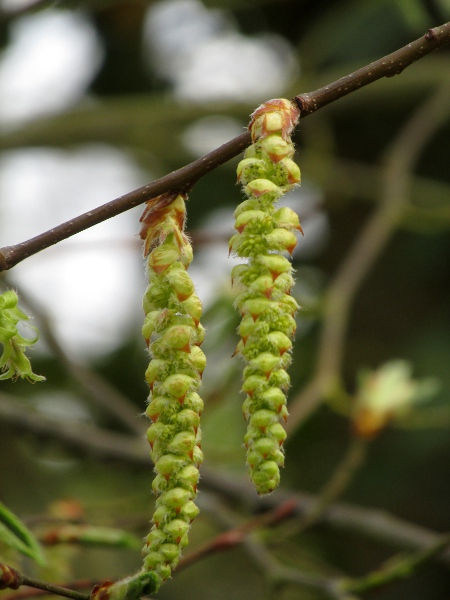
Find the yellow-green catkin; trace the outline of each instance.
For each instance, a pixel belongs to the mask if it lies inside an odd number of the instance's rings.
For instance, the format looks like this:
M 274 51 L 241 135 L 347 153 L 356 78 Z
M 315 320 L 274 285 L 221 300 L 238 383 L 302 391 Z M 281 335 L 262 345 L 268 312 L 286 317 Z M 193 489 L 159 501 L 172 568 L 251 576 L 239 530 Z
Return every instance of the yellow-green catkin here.
M 182 549 L 188 544 L 188 533 L 191 521 L 197 516 L 199 510 L 194 502 L 199 478 L 199 466 L 202 462 L 200 418 L 204 403 L 198 393 L 206 359 L 200 347 L 204 337 L 204 330 L 200 322 L 202 307 L 187 269 L 192 260 L 192 248 L 184 231 L 186 212 L 186 193 L 168 192 L 148 202 L 141 219 L 142 225 L 140 235 L 144 242 L 144 253 L 147 263 L 148 286 L 143 299 L 145 317 L 142 332 L 148 346 L 151 360 L 144 376 L 150 388 L 149 402 L 146 413 L 151 422 L 147 435 L 156 474 L 151 486 L 157 498 L 150 532 L 145 539 L 143 566 L 138 573 L 114 583 L 107 582 L 94 588 L 90 600 L 137 600 L 158 590 L 179 562 Z
M 32 370 L 31 364 L 25 353 L 26 348 L 35 344 L 39 336 L 37 329 L 31 325 L 27 325 L 37 333 L 34 338 L 30 339 L 24 338 L 19 332 L 18 325 L 29 320 L 28 316 L 18 308 L 18 296 L 13 290 L 8 290 L 0 295 L 0 343 L 4 349 L 0 355 L 0 380 L 21 378 L 33 382 L 45 380 L 45 377 L 35 374 Z
M 152 529 L 145 541 L 143 570 L 155 572 L 161 582 L 167 579 L 178 562 L 182 550 L 187 544 L 190 524 L 199 511 L 194 502 L 199 478 L 199 466 L 202 462 L 200 418 L 204 403 L 198 393 L 207 359 L 200 348 L 204 338 L 204 330 L 200 322 L 202 306 L 187 270 L 192 260 L 192 248 L 184 232 L 186 210 L 184 193 L 168 193 L 151 202 L 141 218 L 142 225 L 141 236 L 144 240 L 149 285 L 143 299 L 145 319 L 142 331 L 148 344 L 151 360 L 145 376 L 151 390 L 146 414 L 152 422 L 147 432 L 156 474 L 153 483 L 153 490 L 157 497 Z
M 249 127 L 253 143 L 247 150 L 237 169 L 238 181 L 247 197 L 235 210 L 235 228 L 238 232 L 230 239 L 230 252 L 248 261 L 233 268 L 232 277 L 233 284 L 239 284 L 242 290 L 234 303 L 242 318 L 238 331 L 241 338 L 236 350 L 246 361 L 242 390 L 246 395 L 242 410 L 247 423 L 245 442 L 250 476 L 259 494 L 271 493 L 278 484 L 280 479 L 279 469 L 284 463 L 283 442 L 286 436 L 282 423 L 287 419 L 286 394 L 290 381 L 286 370 L 291 362 L 292 339 L 296 328 L 294 316 L 299 307 L 290 293 L 294 283 L 291 262 L 285 255 L 292 254 L 297 242 L 295 230 L 302 232 L 298 217 L 289 207 L 276 207 L 280 197 L 300 182 L 300 169 L 293 160 L 294 147 L 290 136 L 299 118 L 299 109 L 286 99 L 275 99 L 262 104 L 252 115 Z

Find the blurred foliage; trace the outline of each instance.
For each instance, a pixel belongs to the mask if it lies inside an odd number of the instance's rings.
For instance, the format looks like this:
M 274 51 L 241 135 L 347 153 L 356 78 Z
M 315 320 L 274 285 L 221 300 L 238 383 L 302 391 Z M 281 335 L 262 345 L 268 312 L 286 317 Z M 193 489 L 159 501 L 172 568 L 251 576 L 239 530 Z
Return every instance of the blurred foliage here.
M 440 391 L 428 408 L 418 407 L 410 426 L 394 423 L 373 441 L 365 464 L 344 496 L 345 500 L 390 511 L 403 518 L 441 532 L 449 529 L 450 469 L 449 405 L 450 387 L 450 123 L 448 119 L 424 149 L 412 177 L 411 198 L 397 230 L 356 293 L 349 320 L 342 371 L 346 392 L 353 395 L 361 368 L 374 369 L 393 359 L 408 360 L 417 379 L 432 377 L 440 381 Z M 298 301 L 307 308 L 298 315 L 298 332 L 294 354 L 291 397 L 295 397 L 313 376 L 321 328 L 321 306 L 327 289 L 353 242 L 380 201 L 387 150 L 414 109 L 447 79 L 450 71 L 450 53 L 447 47 L 417 62 L 398 77 L 381 80 L 330 105 L 301 122 L 296 141 L 305 190 L 316 189 L 321 202 L 299 215 L 306 226 L 321 210 L 327 216 L 328 236 L 312 256 L 294 258 L 297 272 L 311 278 L 311 288 L 298 291 Z M 194 157 L 182 140 L 187 127 L 209 115 L 229 116 L 245 126 L 253 104 L 228 102 L 198 103 L 173 98 L 172 87 L 144 57 L 142 29 L 146 15 L 156 2 L 140 0 L 98 0 L 58 2 L 58 10 L 82 11 L 95 27 L 104 47 L 103 63 L 82 101 L 66 110 L 30 122 L 0 135 L 0 150 L 47 146 L 69 148 L 95 141 L 118 146 L 155 177 L 184 165 Z M 206 8 L 225 11 L 240 32 L 250 37 L 266 32 L 283 36 L 293 47 L 300 65 L 299 76 L 278 94 L 288 97 L 318 88 L 398 48 L 450 17 L 450 4 L 444 0 L 204 0 Z M 64 443 L 4 423 L 0 423 L 0 499 L 32 525 L 32 515 L 48 518 L 54 498 L 77 498 L 84 508 L 83 520 L 96 526 L 119 527 L 144 537 L 152 507 L 150 472 L 118 461 L 110 464 L 64 447 Z M 208 334 L 204 347 L 210 362 L 205 374 L 204 446 L 208 467 L 219 467 L 239 476 L 244 473 L 243 422 L 241 414 L 240 365 L 230 358 L 237 341 L 231 291 L 220 287 L 204 318 Z M 320 491 L 347 446 L 351 434 L 348 417 L 324 405 L 288 440 L 286 465 L 281 484 L 288 490 Z M 390 555 L 393 550 L 355 535 L 319 526 L 277 548 L 278 560 L 314 572 L 362 575 Z M 262 596 L 266 587 L 258 568 L 242 547 L 230 553 L 208 558 L 174 577 L 159 593 L 160 598 L 229 598 L 252 600 Z M 36 573 L 59 580 L 90 577 L 96 580 L 124 576 L 140 565 L 139 552 L 70 547 L 54 547 L 47 553 L 48 567 Z M 143 378 L 146 360 L 138 327 L 133 329 L 119 347 L 90 366 L 135 404 L 136 416 L 144 411 L 146 388 Z M 232 161 L 198 182 L 189 199 L 189 225 L 203 249 L 215 234 L 203 227 L 209 215 L 219 208 L 233 209 L 240 201 Z M 450 595 L 449 572 L 434 564 L 423 575 L 378 591 L 379 600 L 443 600 Z M 32 367 L 46 374 L 48 391 L 73 394 L 84 408 L 88 402 L 55 358 L 35 356 Z M 205 505 L 192 530 L 192 549 L 222 530 L 205 494 Z M 10 393 L 31 410 L 38 387 L 2 382 L 2 391 Z M 117 431 L 127 430 L 100 407 L 89 408 L 89 419 Z M 28 11 L 8 12 L 0 27 L 3 48 L 8 48 L 10 27 Z M 299 588 L 290 585 L 277 590 L 278 599 L 298 598 Z M 28 12 L 47 10 L 54 3 L 38 1 Z M 308 589 L 301 597 L 319 600 L 322 596 Z M 19 566 L 22 560 L 13 554 L 7 559 Z

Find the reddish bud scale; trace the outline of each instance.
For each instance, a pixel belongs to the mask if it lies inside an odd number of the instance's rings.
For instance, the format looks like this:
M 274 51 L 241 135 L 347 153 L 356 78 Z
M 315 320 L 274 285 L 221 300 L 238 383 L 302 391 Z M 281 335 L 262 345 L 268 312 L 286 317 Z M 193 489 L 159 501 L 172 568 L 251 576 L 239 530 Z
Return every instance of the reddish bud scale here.
M 144 211 L 140 235 L 144 242 L 144 254 L 147 258 L 149 286 L 145 294 L 143 303 L 145 316 L 143 335 L 148 342 L 151 360 L 145 376 L 151 391 L 146 414 L 152 422 L 147 434 L 156 473 L 152 486 L 157 497 L 152 529 L 146 540 L 142 572 L 154 573 L 159 585 L 170 576 L 179 559 L 182 548 L 186 546 L 190 523 L 199 511 L 194 502 L 199 478 L 198 468 L 202 461 L 200 419 L 203 403 L 197 392 L 206 363 L 205 355 L 199 347 L 204 337 L 204 329 L 200 323 L 202 307 L 187 269 L 192 259 L 192 248 L 184 232 L 186 195 L 182 193 L 168 193 L 150 201 Z
M 295 321 L 293 317 L 298 307 L 290 293 L 294 283 L 291 263 L 285 255 L 292 254 L 297 242 L 294 231 L 302 231 L 297 215 L 289 208 L 276 206 L 279 197 L 300 182 L 300 170 L 292 159 L 294 148 L 290 137 L 299 117 L 298 108 L 285 99 L 275 99 L 261 105 L 252 115 L 249 127 L 253 142 L 237 167 L 238 180 L 248 198 L 238 206 L 235 212 L 237 234 L 230 240 L 230 251 L 248 260 L 246 264 L 234 267 L 232 275 L 233 283 L 239 283 L 241 291 L 235 303 L 243 318 L 238 329 L 241 339 L 236 350 L 247 363 L 242 390 L 247 395 L 243 405 L 243 413 L 248 425 L 245 441 L 250 476 L 260 494 L 269 493 L 277 486 L 280 478 L 279 469 L 285 463 L 281 447 L 286 435 L 281 423 L 287 419 L 286 397 L 285 393 L 289 385 L 289 377 L 286 370 L 291 361 L 292 339 L 295 332 Z

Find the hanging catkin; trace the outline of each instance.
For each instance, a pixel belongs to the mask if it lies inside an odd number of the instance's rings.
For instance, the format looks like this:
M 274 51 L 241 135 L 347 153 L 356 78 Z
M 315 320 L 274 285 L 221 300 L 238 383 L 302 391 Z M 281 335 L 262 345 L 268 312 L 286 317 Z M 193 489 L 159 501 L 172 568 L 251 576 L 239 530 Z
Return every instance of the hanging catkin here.
M 168 578 L 178 562 L 182 549 L 187 545 L 190 523 L 199 512 L 194 502 L 199 478 L 198 467 L 202 461 L 200 419 L 204 403 L 197 392 L 206 363 L 205 356 L 200 347 L 204 337 L 204 330 L 199 321 L 203 309 L 187 270 L 192 258 L 192 248 L 184 232 L 186 195 L 182 193 L 167 193 L 152 201 L 142 215 L 141 238 L 145 240 L 144 253 L 147 258 L 148 286 L 143 299 L 145 319 L 142 331 L 148 345 L 151 361 L 145 375 L 150 388 L 149 404 L 146 413 L 152 422 L 147 432 L 156 474 L 153 483 L 153 490 L 157 497 L 152 529 L 146 538 L 143 569 L 155 572 L 161 582 Z
M 265 102 L 253 113 L 249 126 L 253 143 L 247 150 L 237 169 L 238 182 L 242 184 L 247 199 L 238 206 L 235 212 L 235 228 L 238 232 L 230 239 L 230 251 L 248 262 L 235 266 L 232 272 L 233 284 L 240 283 L 242 290 L 234 303 L 242 318 L 238 331 L 241 338 L 236 350 L 246 361 L 242 391 L 247 395 L 243 405 L 243 413 L 248 425 L 245 441 L 249 472 L 259 494 L 269 493 L 278 485 L 280 478 L 279 469 L 284 463 L 283 443 L 286 434 L 281 422 L 287 419 L 286 394 L 290 381 L 286 370 L 291 361 L 292 340 L 296 328 L 294 316 L 299 306 L 290 294 L 294 282 L 292 265 L 285 254 L 291 254 L 297 242 L 294 230 L 302 231 L 297 214 L 288 207 L 277 208 L 278 199 L 300 182 L 300 169 L 293 160 L 294 148 L 290 135 L 299 117 L 299 110 L 288 100 L 278 99 Z

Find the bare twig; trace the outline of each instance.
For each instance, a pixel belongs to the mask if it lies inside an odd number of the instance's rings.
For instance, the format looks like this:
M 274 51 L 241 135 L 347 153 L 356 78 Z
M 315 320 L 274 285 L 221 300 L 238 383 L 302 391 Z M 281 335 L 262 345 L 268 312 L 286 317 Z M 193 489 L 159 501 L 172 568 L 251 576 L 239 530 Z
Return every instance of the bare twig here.
M 30 431 L 39 436 L 49 437 L 62 440 L 64 444 L 79 451 L 101 457 L 119 460 L 124 460 L 147 466 L 149 465 L 149 452 L 146 447 L 143 437 L 131 436 L 101 429 L 87 423 L 79 422 L 67 422 L 51 419 L 22 404 L 15 398 L 11 399 L 7 394 L 0 393 L 0 414 L 2 423 L 7 422 L 21 429 Z
M 186 568 L 206 556 L 229 550 L 241 544 L 249 534 L 251 532 L 258 528 L 272 526 L 281 522 L 290 517 L 296 509 L 296 503 L 292 500 L 287 500 L 269 511 L 263 514 L 248 520 L 241 525 L 232 528 L 225 532 L 218 535 L 201 546 L 183 558 L 180 562 L 177 571 Z
M 34 598 L 48 595 L 48 591 L 46 590 L 34 588 L 30 588 L 26 589 L 22 589 L 19 591 L 13 592 L 9 594 L 2 594 L 2 600 L 24 600 L 28 598 Z M 58 587 L 69 588 L 72 590 L 76 590 L 85 589 L 90 590 L 99 582 L 88 579 L 83 579 L 66 583 L 62 586 Z
M 189 191 L 200 178 L 237 155 L 250 143 L 250 133 L 245 132 L 203 157 L 169 174 L 108 203 L 96 208 L 33 238 L 15 245 L 0 249 L 0 271 L 8 270 L 26 258 L 67 238 L 145 202 L 169 190 Z M 312 92 L 299 95 L 294 98 L 302 112 L 301 116 L 305 117 L 322 107 L 366 85 L 384 77 L 389 77 L 399 73 L 409 65 L 437 49 L 450 43 L 450 22 L 429 30 L 425 35 L 395 52 L 324 87 Z
M 350 484 L 358 470 L 362 465 L 366 456 L 367 446 L 367 441 L 357 437 L 353 437 L 346 452 L 322 490 L 318 493 L 316 501 L 311 508 L 301 515 L 297 523 L 292 523 L 279 534 L 280 539 L 284 539 L 288 536 L 297 535 L 314 524 L 320 521 L 327 508 L 341 496 Z
M 69 589 L 33 578 L 27 576 L 14 569 L 6 564 L 0 563 L 0 589 L 7 589 L 5 588 L 17 589 L 24 585 L 46 591 L 46 593 L 50 593 L 69 598 L 73 600 L 89 600 L 89 594 L 84 594 L 74 590 Z
M 71 358 L 60 343 L 49 318 L 45 311 L 34 298 L 21 289 L 20 294 L 21 301 L 25 303 L 39 322 L 40 335 L 45 338 L 50 349 L 56 357 L 87 397 L 115 417 L 132 432 L 142 435 L 145 433 L 146 427 L 138 417 L 140 412 L 136 406 L 100 375 Z M 9 282 L 6 277 L 4 283 L 14 288 L 15 286 Z
M 340 589 L 349 592 L 363 593 L 411 576 L 421 567 L 430 562 L 430 560 L 444 551 L 450 544 L 450 534 L 444 534 L 437 539 L 436 543 L 425 549 L 412 554 L 408 556 L 401 555 L 390 559 L 377 570 L 370 573 L 358 579 L 341 581 L 336 585 Z

